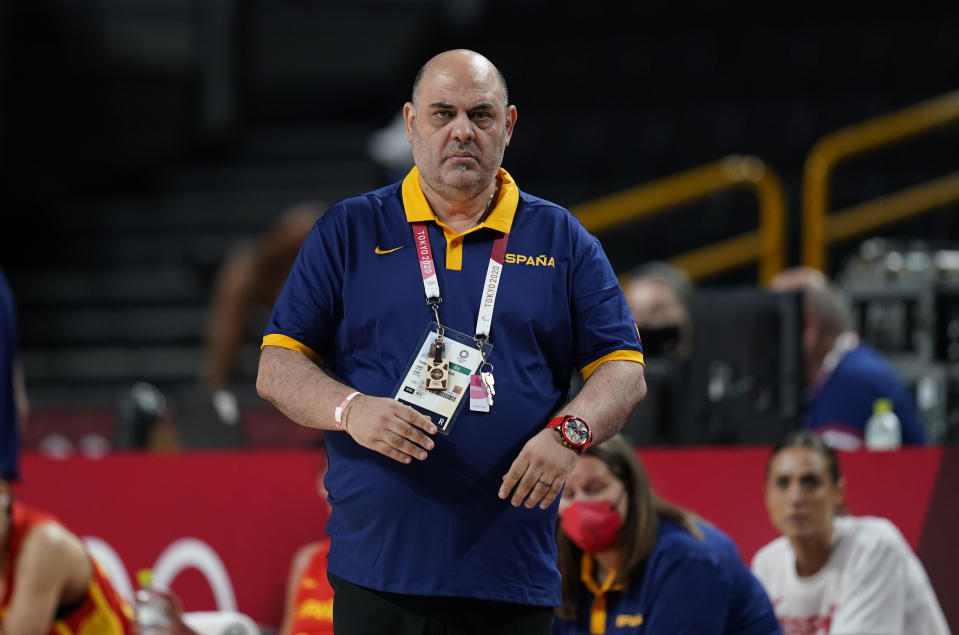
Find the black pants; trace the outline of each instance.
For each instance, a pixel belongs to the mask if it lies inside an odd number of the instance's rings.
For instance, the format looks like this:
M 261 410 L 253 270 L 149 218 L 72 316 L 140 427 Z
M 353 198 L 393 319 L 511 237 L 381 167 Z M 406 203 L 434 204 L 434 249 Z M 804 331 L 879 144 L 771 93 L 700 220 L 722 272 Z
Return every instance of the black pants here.
M 399 594 L 379 591 L 356 585 L 328 573 L 328 578 L 334 591 L 333 618 L 335 635 L 551 635 L 553 608 L 465 598 L 452 598 Z

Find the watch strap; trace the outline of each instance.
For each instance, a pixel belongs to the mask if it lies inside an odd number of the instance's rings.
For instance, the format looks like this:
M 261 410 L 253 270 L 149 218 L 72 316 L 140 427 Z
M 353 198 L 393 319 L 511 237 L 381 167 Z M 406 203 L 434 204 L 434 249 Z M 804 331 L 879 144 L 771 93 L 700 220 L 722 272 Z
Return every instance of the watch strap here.
M 550 420 L 546 427 L 547 428 L 558 428 L 567 418 L 572 418 L 572 415 L 559 415 Z

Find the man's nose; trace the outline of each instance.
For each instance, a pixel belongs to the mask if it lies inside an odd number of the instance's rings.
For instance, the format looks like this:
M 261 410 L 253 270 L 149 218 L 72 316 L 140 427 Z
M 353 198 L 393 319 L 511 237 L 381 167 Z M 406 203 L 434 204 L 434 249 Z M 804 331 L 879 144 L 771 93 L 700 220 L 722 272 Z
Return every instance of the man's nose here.
M 467 112 L 459 112 L 452 122 L 451 137 L 460 142 L 464 142 L 472 140 L 475 136 L 475 130 Z

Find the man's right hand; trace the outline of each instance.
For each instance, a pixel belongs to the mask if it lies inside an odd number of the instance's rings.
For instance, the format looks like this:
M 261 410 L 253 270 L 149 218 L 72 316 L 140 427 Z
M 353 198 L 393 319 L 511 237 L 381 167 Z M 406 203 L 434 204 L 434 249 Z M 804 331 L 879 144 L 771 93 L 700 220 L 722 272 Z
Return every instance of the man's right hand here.
M 437 428 L 430 419 L 408 406 L 389 398 L 362 395 L 355 398 L 345 422 L 345 430 L 356 442 L 365 447 L 402 463 L 410 463 L 412 459 L 425 460 L 427 456 L 427 451 L 433 449 L 435 443 L 426 434 L 436 434 Z

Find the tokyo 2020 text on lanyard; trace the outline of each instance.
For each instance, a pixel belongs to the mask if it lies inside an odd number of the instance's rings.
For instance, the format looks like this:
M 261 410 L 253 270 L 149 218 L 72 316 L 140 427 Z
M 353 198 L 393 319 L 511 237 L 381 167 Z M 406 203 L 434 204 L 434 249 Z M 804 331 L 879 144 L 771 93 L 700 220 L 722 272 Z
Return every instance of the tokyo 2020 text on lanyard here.
M 470 410 L 476 412 L 488 412 L 493 403 L 494 389 L 493 366 L 487 359 L 492 346 L 489 341 L 494 306 L 501 279 L 509 233 L 504 233 L 494 240 L 479 305 L 475 333 L 472 337 L 443 326 L 440 316 L 441 294 L 426 223 L 412 223 L 414 243 L 421 271 L 427 303 L 434 313 L 435 323 L 430 324 L 417 352 L 413 357 L 405 377 L 397 391 L 396 398 L 427 412 L 443 433 L 447 433 L 467 388 L 470 395 Z

